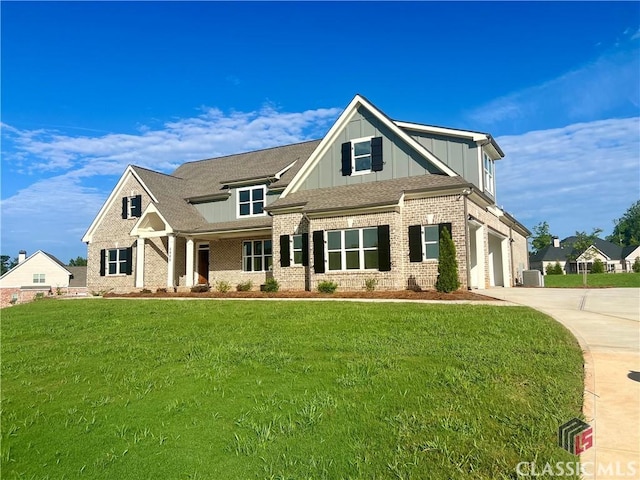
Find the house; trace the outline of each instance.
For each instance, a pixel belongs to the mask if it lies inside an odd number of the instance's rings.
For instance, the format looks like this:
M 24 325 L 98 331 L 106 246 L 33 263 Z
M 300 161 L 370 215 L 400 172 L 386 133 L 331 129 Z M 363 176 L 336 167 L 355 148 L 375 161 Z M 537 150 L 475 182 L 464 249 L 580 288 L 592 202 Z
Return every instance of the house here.
M 560 241 L 557 237 L 553 238 L 552 244 L 531 255 L 530 260 L 531 268 L 539 270 L 545 275 L 547 266 L 559 263 L 564 273 L 582 273 L 585 267 L 590 271 L 594 260 L 600 259 L 605 266 L 605 271 L 615 273 L 632 271 L 632 266 L 636 258 L 640 257 L 640 246 L 620 246 L 608 241 L 596 238 L 593 244 L 587 248 L 580 251 L 573 247 L 578 237 L 572 236 Z
M 23 249 L 18 256 L 18 264 L 0 277 L 0 307 L 5 307 L 13 304 L 29 302 L 38 296 L 69 295 L 86 295 L 87 291 L 86 284 L 86 273 L 87 267 L 70 267 L 65 265 L 53 255 L 40 250 L 28 257 Z
M 83 237 L 88 246 L 88 283 L 90 290 L 125 292 L 144 288 L 186 290 L 197 284 L 238 283 L 251 281 L 255 289 L 273 276 L 285 290 L 314 290 L 320 281 L 336 281 L 341 289 L 362 289 L 366 280 L 375 279 L 379 289 L 432 288 L 437 278 L 439 237 L 447 230 L 456 244 L 461 285 L 468 288 L 509 287 L 521 281 L 521 272 L 528 268 L 527 237 L 531 233 L 512 216 L 496 205 L 496 163 L 505 155 L 490 134 L 392 120 L 363 96 L 356 95 L 323 139 L 182 164 L 171 175 L 129 165 Z

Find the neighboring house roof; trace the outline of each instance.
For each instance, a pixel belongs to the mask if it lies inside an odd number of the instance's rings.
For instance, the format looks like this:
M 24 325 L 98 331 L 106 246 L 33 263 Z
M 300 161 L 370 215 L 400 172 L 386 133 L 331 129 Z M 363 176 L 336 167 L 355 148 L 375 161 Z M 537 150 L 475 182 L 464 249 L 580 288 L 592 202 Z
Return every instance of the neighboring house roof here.
M 72 276 L 69 282 L 69 287 L 87 287 L 87 266 L 67 266 L 66 269 L 69 270 Z
M 28 257 L 23 261 L 16 265 L 11 269 L 4 273 L 0 278 L 1 279 L 6 277 L 13 272 L 20 268 L 24 268 L 24 264 L 25 265 L 32 259 L 38 255 L 43 255 L 50 259 L 53 262 L 59 266 L 70 274 L 71 274 L 66 265 L 61 261 L 53 255 L 48 253 L 41 250 L 38 250 Z
M 569 261 L 578 257 L 586 250 L 578 251 L 572 247 L 579 238 L 575 236 L 571 236 L 564 239 L 560 242 L 561 246 L 559 247 L 548 246 L 533 254 L 529 257 L 531 262 L 542 262 Z M 589 248 L 594 247 L 610 260 L 622 260 L 639 248 L 640 246 L 630 246 L 622 247 L 611 242 L 597 238 Z
M 623 247 L 622 251 L 622 255 L 623 259 L 628 259 L 631 255 L 636 254 L 636 256 L 640 256 L 640 245 L 630 245 L 632 246 L 627 246 Z
M 417 191 L 442 190 L 454 188 L 458 189 L 471 185 L 460 177 L 450 177 L 442 175 L 423 175 L 420 176 L 358 184 L 299 191 L 290 194 L 275 201 L 265 209 L 270 212 L 285 208 L 300 207 L 302 211 L 307 213 L 348 209 L 386 205 L 397 205 L 404 193 Z

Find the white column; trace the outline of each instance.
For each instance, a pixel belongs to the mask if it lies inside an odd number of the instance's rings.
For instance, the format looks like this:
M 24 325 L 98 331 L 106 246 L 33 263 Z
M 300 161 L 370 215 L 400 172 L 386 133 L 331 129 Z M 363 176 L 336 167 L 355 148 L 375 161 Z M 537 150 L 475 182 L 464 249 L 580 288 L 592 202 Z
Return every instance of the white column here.
M 513 280 L 513 274 L 510 267 L 511 264 L 510 259 L 511 249 L 511 245 L 509 239 L 505 237 L 501 243 L 502 256 L 503 278 L 503 287 L 510 287 Z
M 194 285 L 194 242 L 192 238 L 188 238 L 186 242 L 186 286 L 190 287 Z
M 138 238 L 136 242 L 136 260 L 135 283 L 136 288 L 144 288 L 144 267 L 145 259 L 144 255 L 145 247 L 145 238 Z
M 169 234 L 168 237 L 167 265 L 167 287 L 174 288 L 175 278 L 175 237 L 173 234 Z

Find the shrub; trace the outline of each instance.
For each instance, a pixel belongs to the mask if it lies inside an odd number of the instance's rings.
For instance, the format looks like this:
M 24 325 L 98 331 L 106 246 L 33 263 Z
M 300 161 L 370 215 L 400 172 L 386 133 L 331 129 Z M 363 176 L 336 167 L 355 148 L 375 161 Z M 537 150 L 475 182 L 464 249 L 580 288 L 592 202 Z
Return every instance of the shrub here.
M 195 285 L 191 287 L 190 291 L 193 293 L 202 293 L 207 292 L 210 290 L 210 286 L 205 284 L 201 284 L 199 285 Z
M 449 232 L 445 226 L 441 231 L 440 237 L 439 250 L 438 278 L 435 285 L 437 291 L 447 293 L 458 290 L 460 286 L 458 275 L 458 269 L 455 246 Z
M 45 297 L 43 292 L 37 292 L 34 297 L 34 301 L 36 301 L 43 300 Z
M 596 258 L 593 262 L 591 270 L 591 273 L 597 274 L 605 272 L 605 268 L 604 264 L 601 259 Z
M 150 294 L 152 293 L 150 289 L 144 288 L 143 288 L 140 293 L 145 294 Z
M 242 282 L 237 285 L 236 288 L 237 291 L 249 291 L 252 289 L 253 285 L 252 281 L 251 280 L 247 280 L 249 281 Z
M 231 284 L 227 281 L 221 280 L 216 282 L 215 287 L 218 292 L 223 293 L 227 293 L 231 288 Z
M 633 272 L 638 273 L 640 273 L 640 257 L 636 257 L 632 266 L 632 268 Z
M 550 264 L 547 265 L 545 270 L 547 275 L 561 275 L 563 274 L 563 270 L 561 265 L 557 261 L 554 265 Z
M 372 292 L 376 289 L 378 281 L 378 280 L 374 278 L 370 278 L 365 280 L 365 290 L 368 292 Z
M 334 282 L 330 281 L 323 281 L 318 283 L 317 290 L 322 293 L 330 293 L 330 294 L 334 293 L 338 286 L 338 284 Z
M 280 291 L 279 290 L 280 286 L 278 282 L 275 278 L 267 278 L 263 286 L 262 285 L 262 290 L 266 292 L 271 292 L 271 293 Z
M 157 288 L 156 291 L 156 293 L 167 293 L 167 288 Z

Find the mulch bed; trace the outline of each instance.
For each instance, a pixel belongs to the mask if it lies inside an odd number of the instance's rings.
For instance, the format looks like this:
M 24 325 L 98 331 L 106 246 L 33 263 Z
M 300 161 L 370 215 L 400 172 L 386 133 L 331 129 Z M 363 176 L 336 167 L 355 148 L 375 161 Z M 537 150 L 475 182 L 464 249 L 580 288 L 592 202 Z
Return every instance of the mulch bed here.
M 136 292 L 119 294 L 111 293 L 104 294 L 105 298 L 210 298 L 298 298 L 302 299 L 315 298 L 337 298 L 386 299 L 419 300 L 472 301 L 496 301 L 496 299 L 468 291 L 461 290 L 449 293 L 441 293 L 434 290 L 417 291 L 407 290 L 399 291 L 347 291 L 343 292 L 337 291 L 333 294 L 305 291 L 285 291 L 275 292 L 247 291 L 243 292 L 231 291 L 224 293 L 212 291 L 199 293 L 187 292 L 162 292 L 148 293 Z

